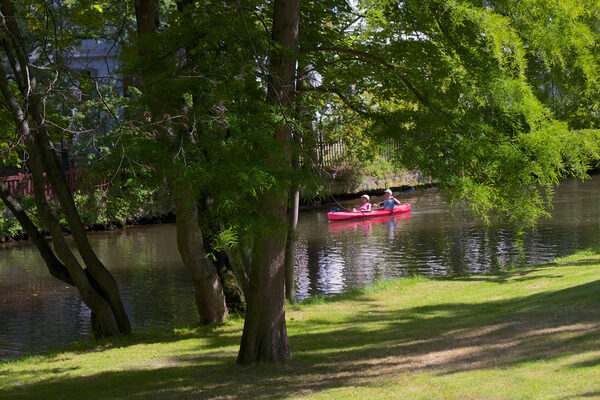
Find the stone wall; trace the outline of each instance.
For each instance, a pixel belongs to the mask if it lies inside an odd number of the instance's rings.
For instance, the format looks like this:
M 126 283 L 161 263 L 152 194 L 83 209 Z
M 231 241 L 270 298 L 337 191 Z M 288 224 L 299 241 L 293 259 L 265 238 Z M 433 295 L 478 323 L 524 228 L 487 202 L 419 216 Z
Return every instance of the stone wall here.
M 318 194 L 314 197 L 324 200 L 333 195 L 338 198 L 345 197 L 354 197 L 360 194 L 381 194 L 385 189 L 392 188 L 405 188 L 417 186 L 430 185 L 431 181 L 425 178 L 422 174 L 417 171 L 388 172 L 379 176 L 362 175 L 347 171 L 339 170 L 341 171 L 329 171 L 322 179 Z M 306 201 L 311 202 L 307 197 L 311 196 L 302 196 Z

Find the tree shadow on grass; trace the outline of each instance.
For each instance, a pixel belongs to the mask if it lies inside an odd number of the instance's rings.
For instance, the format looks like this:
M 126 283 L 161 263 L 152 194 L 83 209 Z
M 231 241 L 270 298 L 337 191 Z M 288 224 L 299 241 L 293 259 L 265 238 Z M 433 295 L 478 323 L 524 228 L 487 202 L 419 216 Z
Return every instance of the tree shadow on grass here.
M 596 398 L 600 398 L 600 391 L 597 391 L 593 392 L 588 392 L 578 395 L 578 397 L 583 397 Z
M 550 269 L 555 273 L 560 265 L 554 263 L 550 263 L 534 267 L 526 267 L 509 270 L 491 271 L 487 273 L 479 275 L 472 275 L 468 274 L 456 276 L 443 277 L 438 279 L 446 280 L 465 281 L 473 282 L 478 281 L 501 283 L 506 283 L 524 281 L 533 279 L 548 278 L 560 278 L 564 276 L 556 273 L 544 275 L 540 275 L 536 273 Z M 572 266 L 576 264 L 568 264 Z
M 562 397 L 562 399 L 567 400 L 577 399 L 588 398 L 600 398 L 600 391 L 597 391 L 593 392 L 587 392 L 571 396 Z
M 399 357 L 404 365 L 410 359 L 410 371 L 435 368 L 440 374 L 482 368 L 504 367 L 533 360 L 553 358 L 597 349 L 597 344 L 600 337 L 600 296 L 600 283 L 592 282 L 578 287 L 547 293 L 542 293 L 509 300 L 492 301 L 481 304 L 447 304 L 418 307 L 394 312 L 383 318 L 387 326 L 378 330 L 365 332 L 359 326 L 372 324 L 372 316 L 363 314 L 353 318 L 335 332 L 331 332 L 325 337 L 319 334 L 302 336 L 296 346 L 301 349 L 310 349 L 316 341 L 328 352 L 329 363 L 332 368 L 342 363 L 348 356 L 344 348 L 364 346 L 364 350 L 351 350 L 359 369 L 378 360 L 384 365 L 390 357 Z M 347 369 L 348 365 L 341 366 Z
M 599 265 L 598 258 L 583 258 L 578 260 L 573 260 L 569 259 L 565 261 L 553 262 L 538 265 L 534 267 L 527 266 L 509 270 L 493 271 L 480 275 L 473 275 L 467 274 L 459 276 L 442 277 L 437 279 L 443 279 L 463 281 L 489 281 L 501 283 L 515 282 L 541 278 L 559 278 L 564 276 L 559 274 L 545 275 L 536 275 L 529 277 L 531 274 L 550 269 L 555 272 L 561 267 L 565 267 Z M 517 278 L 519 277 L 526 277 L 524 278 Z
M 593 258 L 589 259 L 583 258 L 579 260 L 569 260 L 568 263 L 554 263 L 550 264 L 550 265 L 559 267 L 563 265 L 576 266 L 584 266 L 597 265 L 599 264 L 597 259 Z
M 294 352 L 294 360 L 280 364 L 259 364 L 247 367 L 235 365 L 236 352 L 218 350 L 222 346 L 239 342 L 239 336 L 214 337 L 195 352 L 127 370 L 103 372 L 89 376 L 52 376 L 38 382 L 18 385 L 0 390 L 0 399 L 48 398 L 127 399 L 226 398 L 264 399 L 306 396 L 336 387 L 370 385 L 386 377 L 425 372 L 441 375 L 487 368 L 505 368 L 530 361 L 555 359 L 597 350 L 600 337 L 600 281 L 551 292 L 544 292 L 516 298 L 478 303 L 445 303 L 404 309 L 399 305 L 385 310 L 375 303 L 371 313 L 357 311 L 331 329 L 331 322 L 326 318 L 289 322 L 291 348 Z M 598 366 L 597 359 L 588 363 L 581 362 L 573 366 L 581 368 Z M 592 398 L 595 391 L 576 396 Z M 33 374 L 44 374 L 40 369 Z
M 578 368 L 584 368 L 595 367 L 600 366 L 600 358 L 595 358 L 593 359 L 575 363 L 574 362 L 573 367 Z
M 492 282 L 500 284 L 505 284 L 519 282 L 525 282 L 533 280 L 544 279 L 555 279 L 565 277 L 561 275 L 545 275 L 525 276 L 516 278 L 512 276 L 511 277 L 499 276 L 489 276 L 482 276 L 463 278 L 462 277 L 456 278 L 445 278 L 451 280 L 461 281 L 476 282 Z
M 191 324 L 175 333 L 169 330 L 152 330 L 135 332 L 126 336 L 120 336 L 105 338 L 98 341 L 91 339 L 87 341 L 79 342 L 67 347 L 47 353 L 46 356 L 50 356 L 54 355 L 59 356 L 66 351 L 76 351 L 90 353 L 97 352 L 101 352 L 111 348 L 118 348 L 127 347 L 140 344 L 151 344 L 170 343 L 188 339 L 192 339 L 200 337 L 209 342 L 211 347 L 221 347 L 239 343 L 239 338 L 231 335 L 237 334 L 241 334 L 242 330 L 229 327 L 225 324 L 209 325 Z M 226 333 L 229 335 L 222 335 Z

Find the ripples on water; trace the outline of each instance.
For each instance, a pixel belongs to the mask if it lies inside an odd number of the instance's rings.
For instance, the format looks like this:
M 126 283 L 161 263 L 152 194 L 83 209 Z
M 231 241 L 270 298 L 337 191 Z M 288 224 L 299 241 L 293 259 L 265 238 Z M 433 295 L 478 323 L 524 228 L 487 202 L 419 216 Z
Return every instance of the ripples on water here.
M 313 294 L 333 294 L 364 286 L 378 279 L 418 274 L 436 276 L 466 273 L 480 273 L 506 266 L 519 261 L 513 244 L 514 236 L 510 229 L 493 230 L 486 227 L 465 210 L 457 209 L 451 215 L 443 198 L 432 189 L 412 193 L 402 199 L 412 205 L 411 215 L 343 222 L 327 222 L 327 207 L 301 211 L 299 223 L 299 237 L 296 268 L 296 288 L 299 300 Z M 0 247 L 0 359 L 41 352 L 87 338 L 89 334 L 89 311 L 79 299 L 76 291 L 51 277 L 34 247 L 17 242 Z M 127 311 L 136 330 L 185 324 L 194 321 L 196 317 L 193 301 L 193 287 L 182 265 L 176 248 L 175 229 L 173 225 L 158 225 L 90 235 L 91 241 L 99 256 L 114 274 L 120 286 Z M 537 231 L 528 233 L 524 242 L 526 263 L 544 262 L 583 248 L 600 246 L 598 223 L 600 219 L 600 179 L 583 183 L 571 182 L 561 185 L 556 196 L 552 220 L 542 222 Z M 342 203 L 345 207 L 354 208 L 361 201 L 357 200 Z

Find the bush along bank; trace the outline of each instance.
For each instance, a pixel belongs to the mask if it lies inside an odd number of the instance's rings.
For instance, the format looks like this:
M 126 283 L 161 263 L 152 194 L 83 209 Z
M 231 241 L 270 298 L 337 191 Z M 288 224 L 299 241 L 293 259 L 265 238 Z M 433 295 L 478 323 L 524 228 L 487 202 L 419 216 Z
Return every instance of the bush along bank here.
M 170 222 L 175 222 L 175 215 L 167 192 L 163 189 L 153 189 L 137 187 L 110 188 L 103 190 L 97 189 L 89 193 L 76 192 L 73 197 L 83 223 L 86 229 L 90 231 L 98 231 L 115 229 L 130 225 Z M 28 237 L 19 223 L 5 206 L 0 213 L 0 241 L 27 240 Z M 37 217 L 37 209 L 33 197 L 25 197 L 21 199 L 21 203 L 29 216 L 40 230 L 41 226 Z M 64 229 L 68 232 L 68 225 L 61 212 L 59 202 L 51 199 L 49 203 L 59 216 L 59 220 Z

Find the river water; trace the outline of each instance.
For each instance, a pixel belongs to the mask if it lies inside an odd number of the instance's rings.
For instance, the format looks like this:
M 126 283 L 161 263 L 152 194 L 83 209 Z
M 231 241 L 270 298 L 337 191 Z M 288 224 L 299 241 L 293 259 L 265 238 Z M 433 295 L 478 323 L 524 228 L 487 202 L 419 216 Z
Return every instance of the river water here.
M 590 247 L 600 248 L 600 175 L 585 182 L 570 181 L 561 185 L 556 194 L 551 220 L 541 221 L 537 230 L 526 234 L 522 258 L 513 244 L 514 234 L 510 228 L 490 229 L 464 209 L 458 208 L 450 212 L 444 198 L 433 189 L 413 192 L 401 199 L 412 204 L 410 215 L 343 222 L 328 222 L 326 214 L 329 206 L 300 212 L 296 269 L 296 288 L 299 299 L 315 294 L 332 295 L 363 286 L 378 279 L 420 274 L 434 276 L 484 272 L 523 263 L 529 264 L 543 262 Z M 36 354 L 81 340 L 86 340 L 89 335 L 89 310 L 79 299 L 76 290 L 51 277 L 34 247 L 28 243 L 13 243 L 0 246 L 0 360 L 27 354 Z M 194 321 L 196 315 L 193 302 L 193 288 L 181 263 L 176 247 L 174 225 L 166 224 L 90 234 L 90 239 L 99 256 L 116 277 L 134 329 L 138 330 L 186 324 Z M 341 203 L 348 208 L 360 205 L 360 199 Z

